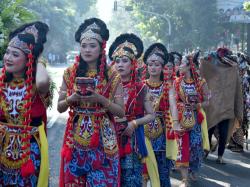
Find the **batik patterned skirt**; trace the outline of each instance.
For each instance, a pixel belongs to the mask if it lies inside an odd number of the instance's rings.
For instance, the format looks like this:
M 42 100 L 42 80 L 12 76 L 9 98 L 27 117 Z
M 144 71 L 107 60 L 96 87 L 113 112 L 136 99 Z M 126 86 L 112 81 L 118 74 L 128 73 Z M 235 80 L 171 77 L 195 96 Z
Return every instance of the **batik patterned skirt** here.
M 64 171 L 64 179 L 65 187 L 70 186 L 94 187 L 96 186 L 115 187 L 119 186 L 119 158 L 118 154 L 112 155 L 112 157 L 107 157 L 106 153 L 102 150 L 101 146 L 95 149 L 84 150 L 75 148 L 73 152 L 72 159 L 68 164 L 65 164 Z
M 197 123 L 196 123 L 190 131 L 187 131 L 181 134 L 178 134 L 178 138 L 177 143 L 178 141 L 178 152 L 176 164 L 177 167 L 189 167 L 190 171 L 193 172 L 198 172 L 199 168 L 200 168 L 204 152 L 203 153 L 202 142 L 201 125 Z
M 160 183 L 161 187 L 169 187 L 171 186 L 170 181 L 170 171 L 173 166 L 173 161 L 166 158 L 166 138 L 165 133 L 162 133 L 160 136 L 154 139 L 151 139 L 151 142 L 154 152 L 157 163 L 160 180 Z
M 30 151 L 31 151 L 30 157 L 32 160 L 35 167 L 35 173 L 32 175 L 28 177 L 23 178 L 21 175 L 20 169 L 9 169 L 0 164 L 0 186 L 6 186 L 25 187 L 36 187 L 37 185 L 39 175 L 40 167 L 40 159 L 41 159 L 40 155 L 40 151 L 39 146 L 36 141 L 32 139 L 31 147 Z
M 158 167 L 159 176 L 160 178 L 160 186 L 163 187 L 171 187 L 170 178 L 170 171 L 173 166 L 173 161 L 166 158 L 166 151 L 155 151 L 155 155 Z
M 131 141 L 132 153 L 128 154 L 120 159 L 121 173 L 121 187 L 142 187 L 142 183 L 143 179 L 142 175 L 143 173 L 143 166 L 142 161 L 136 149 L 135 139 L 135 135 L 134 135 L 131 137 Z

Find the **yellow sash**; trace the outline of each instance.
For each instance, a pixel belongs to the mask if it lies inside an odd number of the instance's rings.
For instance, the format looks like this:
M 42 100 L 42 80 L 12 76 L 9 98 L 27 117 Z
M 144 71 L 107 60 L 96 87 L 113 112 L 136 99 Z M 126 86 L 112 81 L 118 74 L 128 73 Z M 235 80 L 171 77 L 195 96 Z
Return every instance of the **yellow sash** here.
M 38 180 L 37 187 L 48 187 L 49 175 L 49 164 L 48 147 L 48 143 L 44 128 L 44 123 L 41 123 L 43 124 L 38 127 L 40 140 L 41 145 L 40 149 L 41 159 L 40 169 L 39 176 Z
M 158 170 L 158 167 L 155 156 L 150 140 L 145 136 L 145 141 L 148 153 L 148 155 L 145 159 L 148 173 L 150 178 L 151 186 L 156 187 L 160 187 L 160 182 Z
M 175 160 L 177 159 L 178 149 L 177 143 L 176 139 L 172 140 L 167 139 L 166 142 L 166 157 L 171 160 Z
M 177 158 L 178 151 L 178 147 L 177 140 L 175 139 L 171 140 L 173 139 L 166 139 L 166 157 L 171 160 L 176 160 Z M 170 114 L 170 118 L 171 124 L 173 124 L 172 120 L 172 116 Z
M 201 111 L 203 115 L 204 119 L 201 125 L 202 131 L 202 137 L 203 149 L 208 151 L 210 150 L 210 146 L 208 136 L 208 132 L 207 123 L 205 111 L 202 109 L 201 110 Z

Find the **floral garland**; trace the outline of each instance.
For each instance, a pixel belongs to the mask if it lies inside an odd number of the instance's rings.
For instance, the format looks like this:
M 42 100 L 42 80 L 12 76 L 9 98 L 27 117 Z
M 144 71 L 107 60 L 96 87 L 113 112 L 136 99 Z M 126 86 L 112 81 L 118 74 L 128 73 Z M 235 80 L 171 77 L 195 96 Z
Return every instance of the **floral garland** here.
M 192 60 L 192 59 L 191 55 L 188 59 L 189 60 L 191 73 L 193 74 L 193 76 L 195 87 L 197 91 L 198 95 L 198 103 L 201 103 L 203 99 L 202 95 L 201 84 L 201 83 L 198 72 L 196 70 L 195 65 Z M 181 92 L 180 87 L 182 86 L 180 85 L 184 78 L 184 76 L 183 74 L 176 80 L 175 85 L 176 93 L 176 97 L 178 113 L 178 118 L 180 122 L 182 118 L 182 112 L 181 108 L 183 107 L 183 104 L 177 102 L 180 101 L 180 95 L 179 95 Z M 197 121 L 200 125 L 201 124 L 204 118 L 204 117 L 201 111 L 201 108 L 197 108 Z
M 170 112 L 169 95 L 169 90 L 171 86 L 170 84 L 169 86 L 169 81 L 171 81 L 172 82 L 175 78 L 174 68 L 172 71 L 172 75 L 171 78 L 168 74 L 168 68 L 166 65 L 164 68 L 164 82 L 163 99 L 163 103 L 164 113 L 163 113 L 166 125 L 166 137 L 169 141 L 170 140 L 176 139 L 176 135 L 172 129 L 173 127 L 172 120 L 170 118 Z
M 178 114 L 178 120 L 181 121 L 182 117 L 182 113 L 181 109 L 182 105 L 179 103 L 180 99 L 180 94 L 179 96 L 180 92 L 180 83 L 181 83 L 183 79 L 183 75 L 179 75 L 181 76 L 177 78 L 174 84 L 174 85 L 176 92 L 176 99 Z
M 70 107 L 69 112 L 69 117 L 67 121 L 63 145 L 61 153 L 62 158 L 64 158 L 66 162 L 68 162 L 72 159 L 73 139 L 73 124 L 74 110 L 73 106 L 68 106 Z M 98 147 L 99 143 L 100 132 L 100 128 L 99 123 L 100 125 L 100 120 L 103 116 L 105 114 L 97 112 L 93 115 L 95 116 L 94 127 L 94 132 L 91 138 L 90 143 L 90 147 L 94 148 Z M 97 90 L 99 90 L 99 94 L 102 94 L 102 92 L 104 85 L 101 83 L 103 82 L 105 77 L 104 75 L 104 71 L 106 64 L 106 53 L 105 48 L 106 50 L 106 42 L 105 40 L 102 44 L 102 53 L 100 69 L 99 76 L 98 74 L 99 83 L 97 86 Z M 80 60 L 80 56 L 76 56 L 74 65 L 73 66 L 69 79 L 69 83 L 67 91 L 67 96 L 73 95 L 72 94 L 72 93 L 76 76 L 76 72 L 79 66 Z M 95 105 L 96 111 L 99 111 L 101 107 L 100 105 Z
M 147 65 L 145 63 L 143 66 L 142 79 L 144 82 L 146 80 L 147 74 Z
M 133 59 L 132 62 L 131 70 L 132 74 L 131 75 L 131 79 L 129 87 L 129 96 L 132 98 L 136 98 L 137 92 L 137 87 L 138 83 L 136 82 L 137 78 L 137 63 L 136 59 Z M 129 115 L 133 118 L 131 119 L 136 119 L 136 115 L 138 110 L 137 101 L 137 99 L 133 99 L 132 103 L 129 104 L 132 106 L 133 106 L 133 108 L 131 112 L 131 115 Z M 127 103 L 128 104 L 127 102 L 126 104 L 126 111 L 129 112 L 128 110 L 129 110 Z
M 32 95 L 33 83 L 33 79 L 34 81 L 33 74 L 33 68 L 34 58 L 32 53 L 33 49 L 33 45 L 29 45 L 29 48 L 31 52 L 28 54 L 28 61 L 26 64 L 27 69 L 26 74 L 27 77 L 25 81 L 26 89 L 26 94 L 23 99 L 24 105 L 24 109 L 25 111 L 23 115 L 24 119 L 23 123 L 24 127 L 21 133 L 24 134 L 24 138 L 22 139 L 22 143 L 21 148 L 24 153 L 22 154 L 22 158 L 23 160 L 27 160 L 21 167 L 21 173 L 22 177 L 28 177 L 34 173 L 35 171 L 35 167 L 33 162 L 30 157 L 30 141 L 32 137 L 32 136 L 29 131 L 33 128 L 30 126 L 31 120 L 32 122 L 31 116 L 32 108 L 31 110 L 32 103 L 32 99 L 33 93 Z M 3 91 L 3 87 L 5 87 L 6 71 L 5 65 L 2 70 L 2 75 L 0 78 L 0 95 L 4 95 Z
M 202 87 L 200 77 L 195 67 L 195 63 L 194 65 L 193 61 L 191 57 L 190 62 L 191 66 L 191 70 L 194 76 L 194 81 L 196 89 L 197 87 L 198 97 L 198 103 L 201 103 L 203 100 L 202 91 Z M 204 117 L 201 111 L 201 107 L 199 104 L 199 108 L 197 110 L 198 114 L 197 112 L 197 120 L 198 124 L 201 124 L 204 119 Z
M 137 89 L 138 83 L 136 82 L 137 80 L 137 61 L 134 57 L 131 62 L 131 72 L 130 81 L 128 82 L 122 82 L 124 88 L 125 86 L 128 90 L 128 99 L 126 104 L 125 105 L 125 113 L 128 114 L 128 113 L 130 114 L 128 120 L 129 121 L 136 119 L 136 114 L 138 113 L 139 109 L 139 108 L 137 105 Z M 120 152 L 121 156 L 123 154 L 130 154 L 132 151 L 130 138 L 128 138 L 128 140 L 125 146 L 124 150 L 120 150 Z M 131 100 L 131 103 L 128 103 L 129 100 Z M 133 108 L 130 110 L 131 106 Z M 123 153 L 121 154 L 122 151 Z
M 169 83 L 169 81 L 171 81 L 175 80 L 175 71 L 173 67 L 172 74 L 171 78 L 168 74 L 169 69 L 165 64 L 163 71 L 164 78 L 163 79 L 163 90 L 162 97 L 160 97 L 161 102 L 160 100 L 161 107 L 163 110 L 163 115 L 166 126 L 166 135 L 167 139 L 175 139 L 176 137 L 174 131 L 171 130 L 173 125 L 171 119 L 170 120 L 170 115 L 169 106 L 170 108 L 169 99 L 169 90 L 171 86 Z M 143 78 L 144 82 L 146 79 L 147 70 L 147 66 L 145 67 L 144 65 Z

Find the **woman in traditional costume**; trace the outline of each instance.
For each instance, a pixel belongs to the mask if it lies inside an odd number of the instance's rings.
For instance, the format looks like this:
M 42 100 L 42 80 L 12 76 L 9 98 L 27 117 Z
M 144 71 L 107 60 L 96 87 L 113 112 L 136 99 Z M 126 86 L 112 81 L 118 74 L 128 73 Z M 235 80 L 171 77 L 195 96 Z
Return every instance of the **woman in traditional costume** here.
M 111 74 L 106 65 L 106 57 L 105 52 L 106 42 L 109 37 L 109 32 L 105 24 L 102 20 L 95 18 L 91 18 L 85 20 L 79 27 L 75 34 L 75 40 L 81 44 L 80 55 L 76 57 L 76 62 L 70 67 L 65 70 L 64 74 L 58 102 L 58 112 L 65 112 L 69 107 L 69 117 L 67 122 L 61 155 L 60 186 L 119 186 L 119 160 L 117 139 L 114 127 L 114 121 L 113 116 L 123 117 L 125 113 L 123 107 L 122 88 L 120 84 L 120 78 L 115 73 Z
M 182 60 L 181 64 L 179 68 L 180 73 L 180 77 L 175 80 L 174 84 L 176 91 L 176 98 L 177 106 L 179 114 L 179 120 L 181 127 L 178 131 L 178 152 L 176 164 L 176 167 L 180 169 L 182 176 L 184 185 L 188 185 L 188 168 L 189 170 L 191 180 L 197 180 L 197 174 L 199 170 L 203 156 L 203 150 L 209 150 L 208 135 L 206 120 L 205 114 L 202 109 L 204 106 L 208 105 L 208 98 L 207 96 L 208 90 L 205 80 L 200 78 L 197 72 L 198 64 L 197 55 L 193 56 L 194 55 L 186 55 Z
M 142 187 L 142 174 L 143 168 L 142 159 L 147 156 L 147 151 L 145 143 L 144 128 L 144 124 L 154 120 L 154 115 L 147 88 L 143 83 L 138 81 L 137 76 L 137 60 L 141 55 L 143 51 L 143 44 L 140 38 L 133 34 L 126 33 L 118 36 L 112 44 L 109 50 L 109 56 L 111 60 L 115 62 L 114 65 L 116 70 L 121 77 L 124 93 L 124 98 L 126 115 L 126 119 L 117 119 L 117 126 L 118 140 L 120 152 L 121 176 L 121 186 L 127 187 L 134 186 Z
M 4 66 L 1 73 L 0 82 L 0 170 L 0 186 L 11 186 L 44 187 L 48 186 L 48 176 L 49 172 L 48 159 L 48 143 L 46 138 L 45 131 L 47 101 L 49 94 L 49 77 L 44 64 L 38 62 L 38 58 L 43 50 L 43 45 L 46 41 L 46 35 L 48 31 L 48 26 L 40 21 L 35 23 L 27 24 L 17 29 L 10 34 L 10 40 L 4 56 Z
M 21 33 L 28 33 L 32 34 L 35 38 L 35 42 L 38 43 L 42 43 L 44 44 L 47 40 L 46 35 L 49 30 L 49 28 L 47 24 L 40 21 L 34 21 L 36 22 L 32 22 L 24 24 L 13 31 L 11 32 L 9 37 L 10 39 L 14 37 L 16 34 Z M 54 90 L 52 80 L 53 79 L 49 78 L 49 82 L 50 86 L 49 91 L 46 97 L 42 97 L 42 100 L 45 104 L 46 108 L 51 107 L 52 105 L 52 98 Z M 38 63 L 42 63 L 46 68 L 47 65 L 46 60 L 40 55 L 38 59 Z M 45 128 L 45 132 L 47 133 L 46 129 L 47 121 L 47 115 L 43 115 L 43 119 Z M 43 50 L 43 46 L 41 45 L 37 46 L 40 48 L 41 54 Z
M 155 120 L 151 122 L 144 125 L 146 139 L 149 139 L 153 149 L 156 158 L 160 182 L 160 187 L 170 187 L 170 171 L 173 165 L 173 161 L 171 160 L 176 160 L 177 152 L 177 144 L 173 128 L 173 122 L 178 124 L 178 114 L 176 106 L 175 97 L 175 91 L 173 87 L 173 81 L 175 77 L 175 73 L 174 66 L 173 62 L 168 62 L 169 56 L 167 50 L 163 44 L 159 43 L 155 43 L 150 46 L 146 51 L 144 55 L 144 61 L 147 66 L 147 72 L 149 76 L 147 76 L 146 85 L 148 86 L 150 94 L 150 99 L 153 104 L 153 108 L 156 115 Z M 151 173 L 151 167 L 146 158 L 147 171 L 149 175 L 151 183 L 155 180 Z
M 170 57 L 170 61 L 173 61 L 175 68 L 175 74 L 178 78 L 179 76 L 179 71 L 178 70 L 181 63 L 182 57 L 182 55 L 178 52 L 174 51 L 176 52 L 170 52 L 169 55 Z

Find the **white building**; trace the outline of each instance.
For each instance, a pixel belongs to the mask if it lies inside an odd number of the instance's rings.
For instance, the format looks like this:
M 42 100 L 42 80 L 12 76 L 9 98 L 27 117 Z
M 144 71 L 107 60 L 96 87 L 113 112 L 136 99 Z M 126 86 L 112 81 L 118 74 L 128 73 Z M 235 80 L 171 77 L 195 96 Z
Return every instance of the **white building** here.
M 242 7 L 243 3 L 247 0 L 217 0 L 217 8 L 220 9 L 224 9 L 224 10 L 237 8 L 238 7 Z
M 221 21 L 228 22 L 248 23 L 250 23 L 250 18 L 247 12 L 245 12 L 243 8 L 243 3 L 248 0 L 217 0 L 217 8 L 221 18 Z

